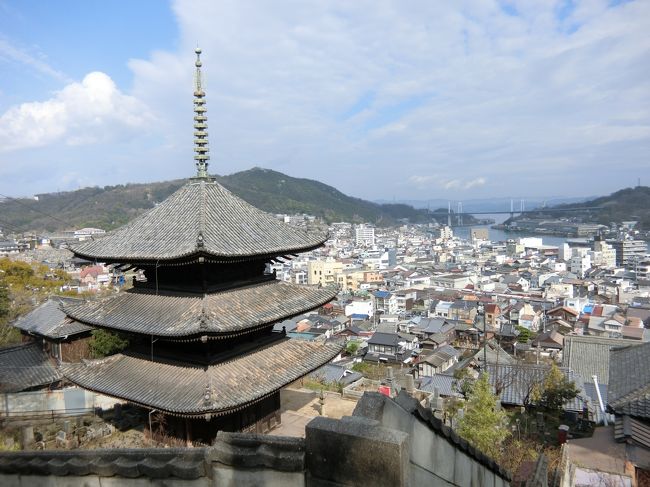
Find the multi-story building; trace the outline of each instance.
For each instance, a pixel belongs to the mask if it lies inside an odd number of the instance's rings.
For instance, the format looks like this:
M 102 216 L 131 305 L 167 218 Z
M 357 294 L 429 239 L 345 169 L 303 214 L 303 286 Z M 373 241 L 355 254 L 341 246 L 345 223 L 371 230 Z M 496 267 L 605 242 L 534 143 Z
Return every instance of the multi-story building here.
M 412 289 L 408 290 L 404 290 L 395 292 L 396 303 L 397 313 L 403 313 L 408 311 L 413 308 L 413 304 L 417 298 L 417 291 Z
M 336 286 L 337 282 L 336 275 L 343 272 L 343 264 L 340 262 L 332 258 L 328 258 L 325 260 L 308 261 L 308 284 L 312 285 L 331 286 Z
M 364 272 L 360 270 L 344 270 L 341 272 L 336 274 L 335 278 L 338 286 L 341 291 L 355 292 L 359 289 L 359 284 L 363 282 L 364 276 Z
M 453 238 L 453 232 L 451 227 L 447 226 L 444 226 L 440 228 L 440 239 L 444 241 L 449 240 Z
M 397 300 L 395 294 L 388 291 L 379 290 L 373 293 L 374 303 L 374 308 L 378 313 L 385 314 L 395 314 L 397 311 Z
M 84 241 L 96 236 L 107 234 L 105 230 L 96 228 L 82 228 L 74 231 L 74 237 L 80 240 L 80 241 Z
M 451 273 L 447 274 L 443 274 L 430 277 L 431 286 L 436 288 L 457 289 L 464 289 L 467 285 L 471 283 L 471 279 L 469 275 L 465 274 L 456 274 Z
M 647 252 L 647 243 L 642 240 L 622 239 L 624 240 L 608 240 L 607 243 L 611 245 L 616 252 L 616 265 L 620 267 L 634 268 L 635 264 L 644 258 Z
M 375 231 L 374 227 L 365 224 L 355 225 L 355 242 L 357 246 L 373 246 L 375 243 Z
M 650 259 L 645 259 L 641 261 L 636 265 L 637 278 L 640 279 L 650 279 Z
M 616 267 L 616 251 L 612 245 L 597 237 L 594 241 L 594 249 L 591 256 L 593 265 L 602 267 L 611 268 Z
M 582 248 L 578 248 L 573 250 L 572 255 L 570 262 L 570 271 L 575 274 L 580 278 L 584 277 L 587 270 L 591 268 L 591 256 L 590 252 L 586 249 Z

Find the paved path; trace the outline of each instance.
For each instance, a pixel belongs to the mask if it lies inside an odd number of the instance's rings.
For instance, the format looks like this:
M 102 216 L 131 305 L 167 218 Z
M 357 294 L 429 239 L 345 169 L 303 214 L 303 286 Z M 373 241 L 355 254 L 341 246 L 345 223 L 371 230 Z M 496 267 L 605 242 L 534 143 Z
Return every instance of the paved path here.
M 305 437 L 305 425 L 315 417 L 319 415 L 318 411 L 319 405 L 319 393 L 308 389 L 298 389 L 286 388 L 281 391 L 281 420 L 282 424 L 276 428 L 270 433 L 271 435 L 301 437 Z M 343 416 L 347 416 L 351 415 L 356 405 L 355 401 L 340 398 L 340 396 L 327 394 L 325 400 L 325 416 L 332 418 L 339 419 Z

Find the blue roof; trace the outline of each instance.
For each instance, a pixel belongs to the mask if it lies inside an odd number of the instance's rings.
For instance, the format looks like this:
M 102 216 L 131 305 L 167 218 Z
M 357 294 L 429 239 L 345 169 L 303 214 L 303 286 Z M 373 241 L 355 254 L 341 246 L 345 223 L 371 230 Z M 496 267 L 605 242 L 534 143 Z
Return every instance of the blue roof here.
M 356 314 L 352 314 L 351 317 L 353 319 L 360 319 L 365 320 L 369 318 L 369 315 L 365 314 L 361 314 L 355 313 Z
M 583 312 L 586 313 L 591 314 L 593 310 L 594 306 L 592 305 L 587 305 L 583 308 Z
M 379 298 L 387 298 L 391 296 L 391 293 L 388 291 L 376 291 L 372 294 L 376 297 Z

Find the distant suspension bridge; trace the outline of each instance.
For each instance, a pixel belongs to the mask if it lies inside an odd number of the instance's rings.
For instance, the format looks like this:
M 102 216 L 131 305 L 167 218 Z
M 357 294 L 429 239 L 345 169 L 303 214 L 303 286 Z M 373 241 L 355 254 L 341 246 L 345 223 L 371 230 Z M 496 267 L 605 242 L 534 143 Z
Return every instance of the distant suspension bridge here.
M 468 215 L 474 216 L 479 215 L 487 215 L 508 214 L 511 218 L 517 215 L 527 214 L 552 213 L 564 213 L 588 211 L 599 210 L 604 208 L 600 206 L 557 208 L 551 208 L 544 206 L 529 210 L 525 210 L 525 200 L 521 198 L 519 208 L 515 210 L 515 202 L 511 199 L 510 210 L 508 211 L 463 211 L 463 206 L 462 202 L 457 202 L 457 212 L 452 212 L 451 202 L 449 202 L 448 211 L 448 226 L 452 227 L 452 222 L 455 218 L 457 226 L 463 226 L 463 216 Z

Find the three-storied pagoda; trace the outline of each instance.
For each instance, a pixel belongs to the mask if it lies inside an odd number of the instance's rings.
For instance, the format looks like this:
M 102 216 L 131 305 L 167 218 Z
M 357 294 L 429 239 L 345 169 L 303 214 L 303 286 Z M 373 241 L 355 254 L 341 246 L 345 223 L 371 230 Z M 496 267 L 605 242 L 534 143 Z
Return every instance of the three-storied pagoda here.
M 313 234 L 284 224 L 233 195 L 208 175 L 207 118 L 201 79 L 200 52 L 197 48 L 194 111 L 196 176 L 158 206 L 103 238 L 81 244 L 73 249 L 75 255 L 93 261 L 133 266 L 144 271 L 146 282 L 134 282 L 134 288 L 106 299 L 65 306 L 67 316 L 85 324 L 131 334 L 130 346 L 126 351 L 104 359 L 64 365 L 64 376 L 81 387 L 118 398 L 168 415 L 173 434 L 209 441 L 220 430 L 264 431 L 279 422 L 280 389 L 328 362 L 340 352 L 342 346 L 335 342 L 314 343 L 289 339 L 284 332 L 273 332 L 273 324 L 321 306 L 335 297 L 336 291 L 287 283 L 276 280 L 274 273 L 267 272 L 267 264 L 279 257 L 295 255 L 321 246 L 327 238 L 325 234 Z

